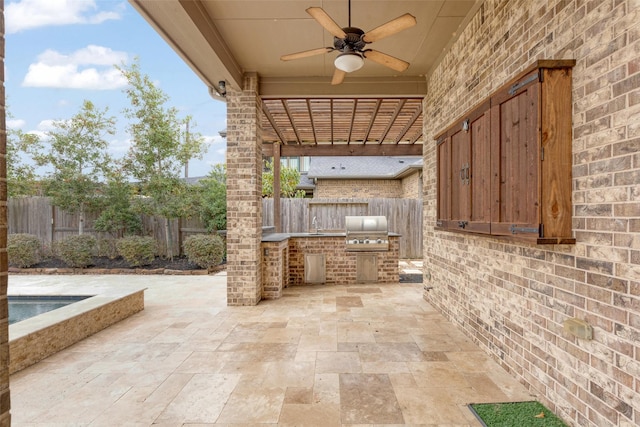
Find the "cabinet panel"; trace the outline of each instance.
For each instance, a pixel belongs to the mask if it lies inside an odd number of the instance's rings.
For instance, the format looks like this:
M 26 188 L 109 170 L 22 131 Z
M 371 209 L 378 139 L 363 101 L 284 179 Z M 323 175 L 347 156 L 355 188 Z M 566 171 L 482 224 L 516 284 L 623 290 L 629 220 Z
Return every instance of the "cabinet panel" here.
M 441 229 L 506 236 L 547 244 L 573 243 L 571 223 L 571 130 L 571 69 L 576 63 L 570 60 L 539 60 L 438 136 L 438 216 L 437 227 Z
M 460 223 L 462 228 L 464 228 L 464 223 L 469 221 L 470 217 L 470 139 L 468 133 L 464 131 L 460 131 L 452 135 L 451 140 L 451 167 L 452 171 L 451 188 L 451 220 Z
M 470 123 L 471 142 L 471 209 L 468 230 L 483 233 L 491 233 L 491 185 L 491 165 L 490 146 L 491 142 L 490 137 L 490 112 L 487 108 L 479 117 Z
M 438 148 L 438 204 L 437 209 L 438 213 L 437 218 L 437 227 L 444 227 L 444 222 L 449 220 L 451 217 L 451 206 L 450 202 L 451 192 L 451 159 L 450 150 L 451 142 L 450 138 L 443 138 L 439 143 Z
M 438 203 L 438 226 L 447 229 L 460 229 L 482 233 L 490 233 L 490 169 L 491 159 L 489 155 L 490 137 L 490 125 L 489 102 L 481 105 L 452 127 L 441 137 L 438 149 L 439 184 Z
M 536 236 L 539 234 L 539 185 L 538 181 L 540 164 L 539 159 L 540 149 L 537 136 L 539 127 L 538 104 L 540 85 L 536 72 L 532 80 L 528 75 L 522 79 L 528 84 L 519 83 L 519 90 L 502 101 L 492 102 L 492 122 L 496 124 L 492 133 L 492 151 L 494 152 L 493 173 L 500 180 L 494 180 L 493 197 L 494 202 L 492 224 L 492 233 L 500 235 L 512 235 L 516 229 L 518 234 L 528 234 Z

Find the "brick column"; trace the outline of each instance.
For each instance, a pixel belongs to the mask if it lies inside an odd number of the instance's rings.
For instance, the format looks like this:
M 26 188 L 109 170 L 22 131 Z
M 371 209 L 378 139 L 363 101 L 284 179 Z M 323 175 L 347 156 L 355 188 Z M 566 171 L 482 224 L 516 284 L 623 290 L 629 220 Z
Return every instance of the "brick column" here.
M 0 426 L 11 426 L 10 404 L 9 373 L 8 315 L 7 289 L 8 283 L 7 229 L 7 191 L 6 168 L 6 120 L 4 74 L 5 42 L 4 36 L 5 32 L 4 17 L 4 0 L 0 0 L 0 70 L 3 70 L 0 74 Z
M 249 73 L 244 76 L 244 87 L 240 90 L 230 87 L 227 93 L 227 304 L 232 306 L 255 305 L 260 301 L 262 294 L 262 274 L 260 250 L 262 234 L 262 156 L 261 101 L 258 95 L 258 76 L 254 73 Z

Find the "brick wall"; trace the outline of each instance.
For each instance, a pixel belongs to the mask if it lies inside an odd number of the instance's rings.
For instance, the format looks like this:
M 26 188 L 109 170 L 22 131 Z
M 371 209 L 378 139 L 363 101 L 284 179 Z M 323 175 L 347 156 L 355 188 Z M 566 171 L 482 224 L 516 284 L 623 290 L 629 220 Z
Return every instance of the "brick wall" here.
M 281 297 L 283 288 L 289 281 L 289 253 L 288 249 L 289 241 L 286 239 L 279 242 L 262 242 L 262 268 L 263 282 L 262 299 L 277 299 Z
M 326 254 L 326 284 L 352 284 L 357 283 L 356 276 L 356 259 L 358 252 L 346 252 L 345 236 L 333 237 L 322 236 L 324 237 L 295 238 L 289 239 L 289 285 L 304 285 L 304 254 Z M 389 251 L 374 252 L 377 256 L 378 278 L 378 283 L 397 283 L 399 279 L 398 254 L 399 250 L 399 237 L 390 235 Z
M 314 192 L 314 198 L 398 198 L 402 197 L 403 191 L 402 182 L 399 180 L 389 180 L 345 179 L 341 180 L 337 179 L 318 179 L 316 185 Z
M 405 177 L 401 181 L 402 191 L 400 197 L 404 198 L 419 199 L 420 197 L 420 186 L 422 177 L 421 172 L 417 171 Z
M 256 74 L 247 74 L 244 78 L 244 86 L 241 91 L 230 87 L 227 92 L 227 230 L 227 305 L 255 305 L 260 301 L 262 290 L 262 269 L 260 263 L 260 247 L 262 235 L 262 180 L 262 154 L 261 103 L 257 91 L 258 79 Z
M 425 283 L 433 288 L 424 296 L 546 404 L 573 426 L 640 425 L 640 178 L 640 2 L 636 0 L 487 0 L 428 79 L 429 92 L 424 105 L 424 223 Z M 577 241 L 576 245 L 540 246 L 433 230 L 436 218 L 436 134 L 536 59 L 576 59 L 573 71 L 573 231 Z M 562 322 L 571 316 L 585 320 L 595 328 L 593 341 L 580 340 L 562 332 Z
M 7 239 L 7 203 L 6 170 L 6 119 L 5 100 L 4 71 L 0 75 L 0 426 L 11 426 L 10 405 L 9 372 L 8 316 L 7 288 L 8 284 L 8 258 L 6 249 Z M 0 67 L 4 70 L 5 47 L 4 30 L 4 0 L 0 0 L 0 15 L 2 19 L 0 23 Z

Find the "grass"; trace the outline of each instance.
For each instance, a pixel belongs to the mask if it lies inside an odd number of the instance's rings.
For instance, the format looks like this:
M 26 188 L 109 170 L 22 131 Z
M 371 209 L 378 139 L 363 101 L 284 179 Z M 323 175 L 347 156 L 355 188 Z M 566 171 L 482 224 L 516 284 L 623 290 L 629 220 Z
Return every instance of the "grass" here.
M 567 427 L 565 423 L 543 405 L 538 402 L 533 401 L 529 402 L 494 403 L 480 404 L 474 404 L 468 405 L 479 419 L 483 422 L 486 427 Z

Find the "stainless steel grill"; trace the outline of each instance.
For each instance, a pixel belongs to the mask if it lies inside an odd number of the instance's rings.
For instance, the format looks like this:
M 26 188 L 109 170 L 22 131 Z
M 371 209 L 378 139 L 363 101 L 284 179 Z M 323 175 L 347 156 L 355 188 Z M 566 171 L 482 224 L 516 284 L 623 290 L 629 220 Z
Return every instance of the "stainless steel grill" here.
M 389 248 L 389 237 L 386 217 L 382 216 L 345 216 L 346 240 L 346 251 L 387 251 Z

